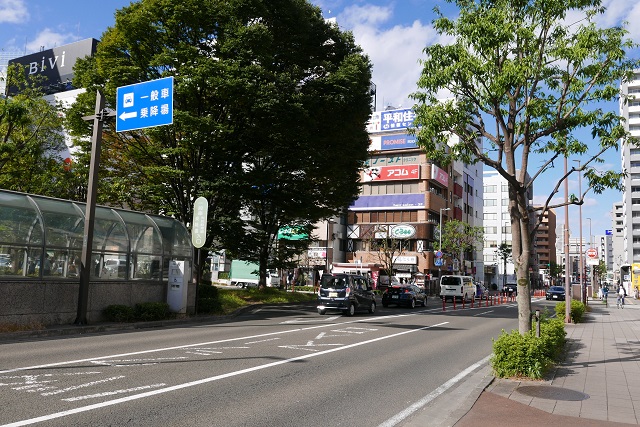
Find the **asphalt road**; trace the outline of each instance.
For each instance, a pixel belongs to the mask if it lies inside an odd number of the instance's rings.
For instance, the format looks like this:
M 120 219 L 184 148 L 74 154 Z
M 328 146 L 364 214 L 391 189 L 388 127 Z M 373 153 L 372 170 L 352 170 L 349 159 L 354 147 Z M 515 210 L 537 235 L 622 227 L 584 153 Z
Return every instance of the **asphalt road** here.
M 93 426 L 298 426 L 400 426 L 413 405 L 423 404 L 442 391 L 442 386 L 491 353 L 492 341 L 501 331 L 517 328 L 517 311 L 514 304 L 443 312 L 439 300 L 430 300 L 427 308 L 380 308 L 372 315 L 360 313 L 350 318 L 336 314 L 318 315 L 314 307 L 288 306 L 266 307 L 240 316 L 224 324 L 190 324 L 175 328 L 71 337 L 2 344 L 0 348 L 0 425 Z

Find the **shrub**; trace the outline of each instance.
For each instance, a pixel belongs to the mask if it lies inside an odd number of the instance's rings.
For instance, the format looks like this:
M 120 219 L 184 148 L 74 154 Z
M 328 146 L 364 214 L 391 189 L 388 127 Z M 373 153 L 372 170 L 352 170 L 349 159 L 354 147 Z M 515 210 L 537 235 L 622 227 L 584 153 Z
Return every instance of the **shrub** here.
M 147 302 L 145 303 L 140 303 L 135 305 L 135 310 L 134 310 L 136 319 L 143 321 L 150 321 L 167 319 L 169 316 L 169 306 L 167 303 L 155 302 Z
M 132 322 L 135 318 L 135 314 L 133 308 L 125 305 L 109 305 L 104 309 L 103 314 L 108 321 L 117 322 Z
M 198 298 L 218 298 L 218 288 L 214 286 L 210 285 L 204 285 L 200 284 L 202 285 L 198 285 L 197 292 L 198 290 Z
M 512 331 L 509 335 L 503 330 L 498 339 L 494 340 L 491 364 L 495 375 L 499 377 L 526 377 L 540 380 L 562 350 L 565 342 L 564 325 L 562 319 L 553 319 L 549 320 L 542 318 L 540 330 L 540 337 L 536 337 L 534 330 L 522 335 L 517 331 Z
M 581 302 L 576 300 L 571 300 L 570 310 L 570 314 L 572 322 L 577 323 L 581 322 L 586 309 L 585 305 Z M 558 317 L 564 320 L 565 318 L 566 302 L 558 302 L 555 307 L 555 311 Z

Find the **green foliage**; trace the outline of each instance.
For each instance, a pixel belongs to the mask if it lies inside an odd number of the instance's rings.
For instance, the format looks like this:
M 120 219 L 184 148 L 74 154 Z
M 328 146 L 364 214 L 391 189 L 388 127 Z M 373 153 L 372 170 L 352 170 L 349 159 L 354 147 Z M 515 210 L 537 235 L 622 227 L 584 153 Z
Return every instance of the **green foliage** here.
M 491 364 L 495 375 L 502 378 L 509 377 L 526 377 L 534 379 L 541 379 L 561 352 L 564 346 L 565 340 L 564 323 L 559 319 L 543 319 L 541 321 L 541 330 L 540 337 L 536 337 L 533 330 L 522 335 L 515 330 L 508 334 L 503 330 L 498 339 L 494 340 Z
M 63 162 L 63 157 L 67 150 L 62 131 L 63 120 L 59 114 L 60 108 L 51 104 L 43 98 L 43 92 L 37 87 L 38 77 L 28 76 L 23 67 L 13 63 L 7 70 L 7 85 L 14 89 L 12 95 L 7 97 L 0 96 L 0 188 L 55 197 L 78 200 L 78 194 L 83 191 L 74 167 Z
M 338 26 L 326 21 L 318 8 L 303 0 L 238 0 L 216 1 L 186 0 L 140 0 L 117 11 L 115 24 L 102 35 L 95 57 L 77 62 L 73 84 L 87 89 L 67 116 L 68 124 L 84 154 L 90 151 L 85 141 L 92 128 L 80 118 L 93 113 L 96 89 L 104 93 L 108 108 L 114 108 L 116 87 L 172 75 L 174 79 L 174 125 L 117 134 L 111 125 L 105 129 L 102 151 L 99 202 L 118 205 L 127 204 L 135 209 L 168 214 L 189 226 L 193 216 L 193 201 L 200 195 L 210 201 L 206 248 L 225 247 L 234 257 L 259 262 L 262 279 L 266 270 L 306 249 L 308 242 L 285 242 L 272 254 L 279 227 L 299 225 L 311 231 L 314 222 L 332 215 L 351 203 L 359 192 L 359 171 L 368 156 L 369 139 L 364 125 L 370 116 L 371 64 L 349 32 L 343 32 Z
M 580 170 L 590 189 L 599 194 L 607 188 L 623 189 L 623 173 L 596 167 L 604 161 L 601 154 L 622 144 L 638 145 L 637 139 L 630 136 L 620 116 L 610 110 L 618 107 L 620 83 L 633 79 L 634 68 L 640 68 L 640 60 L 627 53 L 637 45 L 626 36 L 628 32 L 623 26 L 601 27 L 596 23 L 605 11 L 601 0 L 564 0 L 482 1 L 450 0 L 460 9 L 453 19 L 440 13 L 433 26 L 446 43 L 427 45 L 417 92 L 412 95 L 418 104 L 414 107 L 417 142 L 434 163 L 445 165 L 458 160 L 466 163 L 481 162 L 507 180 L 509 191 L 508 211 L 511 219 L 513 258 L 519 281 L 527 279 L 537 230 L 547 209 L 562 207 L 564 203 L 555 204 L 564 179 L 577 175 L 578 167 L 574 166 L 565 174 L 554 169 L 566 158 L 581 159 Z M 550 178 L 558 181 L 547 187 L 549 191 L 541 207 L 530 206 L 528 195 L 540 176 Z M 519 330 L 524 335 L 530 328 L 530 303 L 519 305 Z M 570 203 L 582 203 L 584 194 L 570 198 Z M 443 92 L 451 94 L 447 100 L 440 99 Z M 530 156 L 540 154 L 540 161 Z
M 135 314 L 135 318 L 142 321 L 151 321 L 168 319 L 170 315 L 169 306 L 167 303 L 155 302 L 148 302 L 136 304 L 134 310 Z
M 198 288 L 197 313 L 201 314 L 210 313 L 218 313 L 222 311 L 222 307 L 219 296 L 218 288 L 214 286 L 206 285 L 199 285 Z
M 103 314 L 106 320 L 113 322 L 131 322 L 135 320 L 135 314 L 133 308 L 125 305 L 109 305 L 104 309 Z
M 582 302 L 572 299 L 570 307 L 570 316 L 573 323 L 577 323 L 581 322 L 584 314 L 586 310 L 586 306 Z M 563 301 L 557 303 L 555 307 L 555 311 L 558 317 L 565 320 L 566 308 L 566 303 Z

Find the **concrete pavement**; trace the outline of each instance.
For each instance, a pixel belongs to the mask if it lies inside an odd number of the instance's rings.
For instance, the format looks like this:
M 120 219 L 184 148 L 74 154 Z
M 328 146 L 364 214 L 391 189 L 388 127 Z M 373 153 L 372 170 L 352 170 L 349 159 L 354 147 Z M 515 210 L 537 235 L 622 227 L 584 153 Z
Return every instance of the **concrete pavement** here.
M 565 360 L 543 381 L 501 379 L 493 378 L 490 367 L 486 365 L 477 370 L 458 386 L 443 394 L 399 424 L 404 427 L 450 427 L 517 426 L 524 427 L 551 424 L 566 427 L 578 426 L 582 427 L 640 425 L 640 300 L 627 299 L 627 304 L 624 309 L 616 309 L 615 300 L 610 298 L 608 307 L 598 300 L 589 301 L 592 311 L 585 314 L 584 323 L 566 324 L 567 343 Z

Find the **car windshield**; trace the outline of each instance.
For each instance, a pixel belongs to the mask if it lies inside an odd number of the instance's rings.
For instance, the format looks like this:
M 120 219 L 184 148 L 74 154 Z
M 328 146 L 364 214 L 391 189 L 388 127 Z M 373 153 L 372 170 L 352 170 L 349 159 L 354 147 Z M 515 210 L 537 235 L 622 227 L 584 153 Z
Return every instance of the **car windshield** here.
M 321 283 L 321 287 L 324 289 L 344 289 L 347 285 L 346 279 L 343 277 L 328 276 L 322 276 Z
M 441 278 L 441 285 L 443 285 L 448 286 L 446 285 L 452 286 L 450 285 L 456 286 L 460 284 L 460 278 L 445 276 Z
M 553 286 L 549 289 L 552 291 L 557 291 L 555 292 L 564 291 L 564 288 L 559 286 Z

